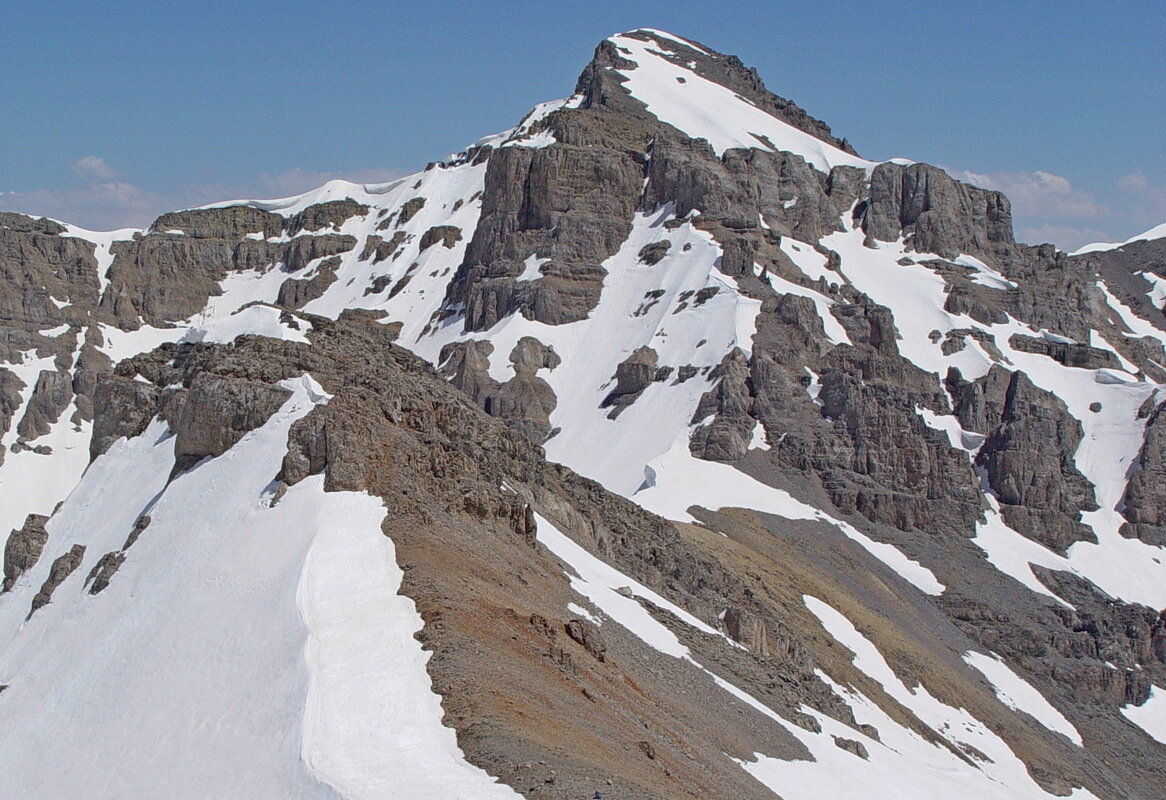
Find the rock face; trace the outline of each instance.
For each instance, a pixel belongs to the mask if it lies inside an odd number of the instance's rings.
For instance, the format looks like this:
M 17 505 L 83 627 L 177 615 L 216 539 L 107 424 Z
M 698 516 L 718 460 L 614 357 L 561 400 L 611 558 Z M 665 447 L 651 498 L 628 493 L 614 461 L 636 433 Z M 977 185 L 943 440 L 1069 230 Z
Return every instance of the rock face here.
M 210 296 L 220 293 L 219 284 L 229 272 L 265 268 L 279 263 L 286 272 L 299 272 L 312 261 L 352 250 L 356 245 L 355 237 L 333 234 L 300 236 L 285 244 L 273 244 L 264 240 L 201 238 L 183 234 L 154 233 L 134 241 L 114 243 L 115 258 L 110 268 L 110 282 L 101 298 L 100 307 L 106 317 L 123 328 L 133 330 L 143 322 L 161 326 L 170 321 L 185 319 L 201 311 Z M 209 222 L 204 225 L 209 230 L 218 230 Z
M 223 454 L 246 433 L 262 425 L 291 396 L 288 390 L 239 378 L 205 375 L 196 377 L 185 394 L 180 412 L 174 422 L 176 469 L 183 469 L 208 456 L 214 457 Z
M 92 459 L 106 452 L 113 442 L 122 437 L 135 437 L 143 432 L 156 412 L 162 393 L 154 386 L 124 377 L 109 375 L 98 380 L 95 396 L 95 411 L 93 432 L 90 443 L 90 455 Z
M 940 169 L 926 164 L 905 165 L 886 163 L 877 166 L 871 176 L 869 201 L 862 213 L 864 229 L 874 239 L 893 242 L 902 234 L 917 251 L 936 253 L 945 258 L 954 258 L 961 253 L 993 255 L 1002 246 L 1007 247 L 1013 244 L 1010 202 L 1004 195 L 957 182 Z
M 1112 351 L 1104 350 L 1080 343 L 1052 341 L 1034 337 L 1015 334 L 1010 338 L 1009 343 L 1013 348 L 1021 351 L 1046 355 L 1066 366 L 1083 369 L 1120 368 L 1120 363 L 1117 357 Z
M 1147 421 L 1144 440 L 1131 474 L 1123 499 L 1123 512 L 1128 522 L 1122 529 L 1123 535 L 1135 537 L 1152 544 L 1166 547 L 1166 460 L 1166 402 L 1158 406 Z
M 201 312 L 210 297 L 222 293 L 219 284 L 229 273 L 278 267 L 289 273 L 298 273 L 313 262 L 350 251 L 357 245 L 353 236 L 336 233 L 345 220 L 368 213 L 368 207 L 350 200 L 314 204 L 290 218 L 248 206 L 232 206 L 177 212 L 159 217 L 146 234 L 112 244 L 113 261 L 108 271 L 109 282 L 96 305 L 96 317 L 125 330 L 135 330 L 143 324 L 163 327 Z M 323 281 L 326 288 L 328 269 L 324 269 L 313 279 L 317 282 L 298 292 L 292 283 L 286 302 L 306 302 Z
M 286 221 L 281 215 L 249 206 L 230 206 L 222 208 L 186 211 L 164 214 L 151 225 L 151 232 L 163 234 L 177 232 L 194 238 L 206 239 L 238 240 L 250 235 L 258 234 L 264 239 L 280 235 L 286 226 Z
M 29 514 L 22 528 L 11 532 L 5 545 L 3 591 L 8 592 L 20 577 L 37 563 L 48 539 L 48 534 L 44 527 L 49 518 L 42 515 Z
M 320 264 L 315 275 L 307 279 L 296 279 L 290 278 L 281 285 L 276 300 L 276 304 L 285 307 L 294 309 L 301 308 L 309 302 L 323 296 L 327 290 L 336 280 L 336 269 L 339 265 L 339 258 L 331 257 Z
M 79 238 L 61 235 L 66 229 L 55 222 L 34 219 L 17 214 L 1 213 L 0 218 L 0 362 L 20 361 L 19 353 L 34 347 L 42 348 L 63 359 L 68 358 L 76 345 L 72 333 L 51 337 L 45 332 L 63 325 L 81 325 L 89 308 L 96 304 L 99 288 L 94 244 Z
M 616 251 L 630 230 L 630 219 L 639 197 L 643 171 L 635 159 L 617 149 L 583 145 L 557 144 L 542 149 L 504 148 L 494 153 L 488 162 L 481 218 L 447 298 L 450 303 L 466 303 L 465 330 L 484 330 L 514 311 L 549 324 L 562 324 L 583 318 L 597 303 L 604 273 L 600 263 Z M 517 281 L 526 258 L 550 259 L 541 269 L 542 277 L 533 281 Z
M 704 395 L 692 419 L 693 424 L 704 422 L 712 415 L 712 420 L 698 429 L 690 440 L 690 450 L 698 457 L 710 460 L 729 461 L 741 458 L 747 452 L 756 420 L 752 417 L 753 398 L 751 377 L 746 358 L 740 350 L 734 350 L 709 374 L 711 379 L 719 381 L 714 389 Z
M 68 551 L 54 560 L 48 576 L 38 592 L 33 598 L 28 617 L 50 602 L 53 594 L 57 588 L 81 563 L 86 549 L 83 545 L 75 544 Z
M 67 372 L 41 371 L 24 415 L 17 427 L 17 433 L 22 439 L 31 440 L 50 433 L 52 424 L 56 422 L 73 398 L 72 378 Z
M 1094 533 L 1079 521 L 1079 512 L 1096 510 L 1093 488 L 1076 467 L 1073 460 L 1082 436 L 1080 423 L 1070 415 L 1062 400 L 1034 386 L 1024 373 L 994 368 L 983 381 L 984 422 L 979 419 L 976 390 L 967 390 L 970 407 L 957 413 L 969 429 L 989 434 L 975 462 L 985 470 L 987 480 L 1001 502 L 1005 519 L 1012 528 L 1061 553 L 1075 541 L 1097 541 Z
M 559 356 L 550 348 L 532 337 L 522 337 L 509 355 L 514 372 L 513 377 L 501 384 L 488 374 L 489 358 L 494 348 L 489 342 L 473 340 L 446 345 L 440 356 L 441 371 L 452 384 L 468 394 L 486 413 L 503 420 L 509 428 L 536 444 L 543 443 L 551 433 L 549 416 L 558 403 L 551 386 L 536 373 L 542 369 L 552 370 L 561 363 Z
M 452 248 L 457 242 L 462 240 L 461 230 L 455 226 L 445 225 L 432 227 L 422 235 L 420 242 L 420 249 L 424 250 L 435 244 L 440 243 L 447 248 Z
M 25 386 L 24 382 L 20 380 L 18 376 L 10 370 L 0 367 L 0 436 L 6 434 L 11 426 L 12 419 L 20 408 L 22 401 L 20 392 Z M 4 450 L 0 447 L 0 466 L 4 463 Z

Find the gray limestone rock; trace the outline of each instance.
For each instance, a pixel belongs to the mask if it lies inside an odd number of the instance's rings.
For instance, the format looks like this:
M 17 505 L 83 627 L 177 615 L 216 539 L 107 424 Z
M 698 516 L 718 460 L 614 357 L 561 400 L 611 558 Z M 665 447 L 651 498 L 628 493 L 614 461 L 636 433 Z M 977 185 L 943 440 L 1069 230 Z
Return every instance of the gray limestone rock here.
M 463 391 L 485 412 L 504 421 L 508 427 L 534 443 L 543 443 L 550 433 L 549 415 L 557 405 L 557 399 L 549 384 L 535 374 L 541 369 L 554 369 L 561 361 L 552 348 L 531 337 L 523 337 L 512 350 L 510 357 L 515 375 L 502 384 L 491 378 L 488 371 L 493 345 L 483 340 L 451 343 L 442 348 L 439 371 L 450 383 Z
M 419 247 L 422 251 L 440 242 L 446 248 L 453 248 L 456 243 L 463 239 L 460 227 L 449 225 L 440 225 L 428 229 L 420 238 Z
M 10 591 L 21 575 L 31 569 L 38 561 L 48 540 L 48 534 L 44 527 L 50 517 L 29 513 L 22 528 L 12 530 L 6 542 L 4 553 L 4 574 L 2 592 Z
M 494 348 L 493 344 L 486 340 L 469 340 L 461 342 L 452 342 L 443 347 L 439 356 L 438 367 L 439 373 L 455 386 L 466 394 L 480 407 L 485 408 L 490 398 L 496 395 L 500 384 L 489 376 L 489 360 Z
M 847 738 L 837 736 L 833 736 L 834 744 L 841 749 L 851 753 L 865 760 L 869 760 L 869 756 L 866 747 L 859 741 Z
M 396 223 L 399 226 L 406 224 L 419 211 L 425 206 L 426 198 L 422 197 L 415 197 L 405 202 L 401 207 Z
M 0 229 L 8 230 L 19 233 L 36 233 L 50 235 L 57 235 L 66 232 L 66 228 L 60 224 L 47 218 L 35 218 L 18 213 L 6 212 L 0 212 Z
M 24 440 L 31 440 L 49 433 L 52 425 L 58 420 L 73 398 L 72 378 L 69 373 L 44 370 L 39 374 L 24 415 L 17 427 L 17 433 Z
M 645 245 L 639 252 L 637 256 L 638 261 L 649 266 L 653 266 L 661 261 L 668 252 L 671 246 L 671 242 L 667 240 L 663 240 Z
M 977 292 L 975 288 L 968 284 L 957 284 L 950 287 L 944 305 L 944 310 L 954 314 L 966 314 L 975 320 L 987 325 L 1006 323 L 1008 318 L 1005 311 L 988 303 L 981 292 Z
M 86 578 L 85 583 L 90 595 L 96 595 L 107 588 L 113 576 L 124 562 L 126 557 L 124 551 L 113 551 L 103 555 L 93 567 Z
M 545 345 L 534 337 L 524 336 L 516 344 L 510 354 L 509 358 L 516 374 L 533 374 L 541 369 L 553 370 L 560 365 L 561 359 L 552 346 Z
M 598 661 L 602 662 L 606 661 L 606 646 L 598 627 L 585 620 L 573 619 L 564 624 L 564 629 L 569 637 L 584 648 L 586 652 Z
M 18 352 L 50 343 L 38 332 L 65 324 L 82 326 L 89 308 L 95 304 L 99 289 L 94 244 L 76 237 L 59 235 L 59 224 L 6 213 L 0 224 L 0 361 L 16 361 Z M 66 335 L 60 341 L 63 356 L 71 355 L 73 344 Z
M 246 433 L 264 424 L 292 393 L 286 389 L 250 380 L 202 373 L 197 376 L 189 387 L 181 412 L 173 426 L 175 437 L 174 447 L 176 470 L 187 469 L 206 456 L 214 457 L 226 452 Z
M 253 234 L 259 234 L 264 238 L 278 236 L 284 231 L 287 220 L 280 215 L 249 206 L 229 206 L 220 208 L 192 210 L 163 214 L 151 226 L 150 232 L 163 234 L 176 230 L 193 238 L 208 239 L 238 240 Z
M 638 394 L 654 381 L 657 368 L 657 353 L 652 347 L 642 346 L 636 350 L 617 366 L 616 373 L 616 387 L 614 392 L 617 396 Z
M 285 308 L 294 309 L 301 308 L 309 302 L 323 296 L 326 291 L 336 280 L 336 272 L 341 260 L 337 257 L 332 257 L 321 263 L 312 277 L 304 279 L 288 278 L 279 288 L 275 304 Z
M 1097 541 L 1093 532 L 1079 521 L 1079 512 L 1096 510 L 1092 484 L 1077 470 L 1073 459 L 1082 436 L 1081 424 L 1070 415 L 1064 403 L 1054 395 L 1037 387 L 1021 372 L 1010 373 L 1002 402 L 998 393 L 1006 370 L 994 366 L 985 385 L 992 388 L 984 392 L 988 407 L 987 421 L 992 427 L 976 458 L 976 464 L 984 469 L 988 483 L 999 499 L 1006 522 L 1017 531 L 1061 553 L 1075 541 Z
M 1012 348 L 1025 352 L 1045 355 L 1068 367 L 1087 369 L 1110 368 L 1121 369 L 1121 363 L 1113 352 L 1097 348 L 1078 342 L 1063 342 L 1019 334 L 1013 334 L 1008 341 Z
M 925 164 L 904 165 L 887 162 L 877 165 L 871 175 L 869 200 L 864 211 L 863 226 L 869 236 L 882 241 L 896 241 L 902 234 L 918 252 L 933 252 L 950 259 L 964 253 L 992 257 L 1000 246 L 1007 248 L 1013 244 L 1010 202 L 1003 194 L 957 182 L 941 169 Z
M 557 404 L 557 397 L 547 382 L 530 372 L 519 372 L 499 387 L 496 394 L 488 401 L 485 410 L 492 415 L 504 421 L 509 428 L 535 444 L 542 444 L 551 432 L 549 416 Z
M 331 201 L 310 206 L 288 219 L 288 236 L 295 236 L 303 231 L 312 232 L 327 228 L 338 231 L 345 220 L 357 216 L 366 216 L 370 207 L 348 198 L 343 200 Z
M 613 149 L 556 144 L 540 149 L 508 147 L 495 152 L 488 162 L 480 221 L 467 248 L 465 258 L 449 288 L 446 301 L 450 305 L 465 304 L 465 329 L 482 331 L 515 310 L 547 324 L 562 324 L 584 318 L 598 301 L 604 273 L 600 263 L 615 252 L 627 237 L 643 180 L 641 166 L 631 155 Z M 543 278 L 521 284 L 514 279 L 523 271 L 523 261 L 532 254 L 551 260 L 541 270 Z
M 128 378 L 114 375 L 103 375 L 98 378 L 94 399 L 94 425 L 90 445 L 90 459 L 106 453 L 115 440 L 123 437 L 131 438 L 141 434 L 146 428 L 158 409 L 162 393 L 156 386 Z
M 0 437 L 7 433 L 11 426 L 12 420 L 22 403 L 21 391 L 26 385 L 15 373 L 8 369 L 0 367 Z M 3 464 L 4 456 L 4 450 L 0 447 L 0 464 Z
M 744 456 L 748 449 L 756 422 L 752 415 L 753 403 L 751 374 L 747 359 L 739 349 L 734 348 L 708 376 L 717 382 L 716 386 L 702 396 L 692 420 L 693 424 L 703 422 L 711 416 L 712 420 L 695 430 L 690 440 L 690 452 L 699 458 L 718 461 L 732 461 Z
M 73 544 L 69 551 L 55 559 L 51 566 L 49 574 L 37 594 L 33 598 L 28 616 L 30 617 L 38 610 L 49 603 L 53 594 L 63 581 L 80 565 L 86 550 L 85 546 L 78 544 Z
M 1121 509 L 1128 522 L 1121 529 L 1123 535 L 1138 538 L 1150 544 L 1166 547 L 1166 403 L 1161 403 L 1149 417 L 1146 425 L 1143 443 L 1133 467 L 1122 501 Z
M 109 281 L 99 304 L 100 316 L 124 329 L 134 330 L 144 322 L 163 327 L 171 322 L 188 318 L 204 309 L 208 298 L 220 294 L 219 283 L 232 271 L 270 268 L 278 262 L 286 272 L 298 272 L 317 259 L 331 257 L 356 248 L 356 238 L 347 235 L 327 234 L 298 236 L 289 242 L 276 244 L 248 239 L 239 240 L 158 232 L 130 241 L 115 242 L 112 249 L 115 257 L 109 271 Z M 232 232 L 212 225 L 205 233 Z
M 393 256 L 406 238 L 406 234 L 402 231 L 397 231 L 390 239 L 386 240 L 382 236 L 370 235 L 367 239 L 359 260 L 366 261 L 371 258 L 374 264 L 385 260 Z

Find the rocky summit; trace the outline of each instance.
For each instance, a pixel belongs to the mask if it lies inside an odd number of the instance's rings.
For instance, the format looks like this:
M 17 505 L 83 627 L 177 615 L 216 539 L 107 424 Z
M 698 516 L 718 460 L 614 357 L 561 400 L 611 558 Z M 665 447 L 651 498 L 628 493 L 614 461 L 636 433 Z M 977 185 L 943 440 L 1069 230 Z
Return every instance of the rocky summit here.
M 231 202 L 161 215 L 147 230 L 100 233 L 52 220 L 0 213 L 0 529 L 7 534 L 0 599 L 0 768 L 5 796 L 35 798 L 608 798 L 612 800 L 902 798 L 1162 800 L 1166 784 L 1166 229 L 1072 254 L 1014 241 L 1009 199 L 905 158 L 874 163 L 734 57 L 645 28 L 601 41 L 569 98 L 537 105 L 517 126 L 389 185 L 331 183 L 297 198 Z

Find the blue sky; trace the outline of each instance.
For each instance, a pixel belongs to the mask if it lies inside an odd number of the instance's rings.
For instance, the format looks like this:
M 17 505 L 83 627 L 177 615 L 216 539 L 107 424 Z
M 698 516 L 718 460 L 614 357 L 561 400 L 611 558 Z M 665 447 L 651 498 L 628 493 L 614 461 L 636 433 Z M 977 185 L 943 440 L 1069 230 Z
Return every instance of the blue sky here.
M 724 2 L 367 2 L 134 3 L 0 2 L 0 207 L 47 214 L 97 228 L 144 225 L 163 210 L 242 196 L 280 196 L 305 190 L 335 176 L 374 181 L 413 171 L 485 135 L 511 126 L 536 102 L 568 95 L 597 42 L 610 33 L 642 26 L 662 28 L 734 54 L 758 69 L 771 90 L 802 105 L 871 158 L 907 157 L 938 164 L 964 178 L 1007 191 L 1014 201 L 1019 237 L 1071 246 L 1098 239 L 1121 240 L 1166 220 L 1166 22 L 1160 2 Z

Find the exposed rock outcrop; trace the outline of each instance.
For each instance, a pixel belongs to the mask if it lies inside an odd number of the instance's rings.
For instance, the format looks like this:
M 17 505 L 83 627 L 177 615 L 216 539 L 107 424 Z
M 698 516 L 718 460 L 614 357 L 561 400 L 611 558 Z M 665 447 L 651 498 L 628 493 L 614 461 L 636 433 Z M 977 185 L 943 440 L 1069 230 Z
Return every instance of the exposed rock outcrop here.
M 945 258 L 954 258 L 963 253 L 993 256 L 1001 247 L 1008 248 L 1013 244 L 1011 205 L 1003 194 L 957 182 L 941 169 L 925 164 L 903 165 L 889 162 L 880 164 L 872 171 L 870 182 L 870 199 L 862 213 L 864 229 L 871 238 L 893 242 L 903 235 L 916 251 L 936 253 Z
M 1122 501 L 1122 511 L 1128 522 L 1122 529 L 1123 535 L 1138 538 L 1150 544 L 1166 547 L 1166 403 L 1161 403 L 1147 420 L 1143 443 L 1132 470 Z
M 6 592 L 10 590 L 23 573 L 31 569 L 38 561 L 48 538 L 45 526 L 49 517 L 37 514 L 29 514 L 21 528 L 11 532 L 5 544 L 3 569 L 4 573 L 2 592 Z
M 1007 523 L 1021 533 L 1059 552 L 1077 541 L 1096 541 L 1095 533 L 1079 521 L 1079 512 L 1096 510 L 1093 488 L 1075 466 L 1074 457 L 1082 436 L 1081 424 L 1070 415 L 1062 400 L 1038 387 L 1022 372 L 1011 372 L 1001 397 L 1007 371 L 994 366 L 984 381 L 985 422 L 990 426 L 987 439 L 976 457 L 976 464 L 985 470 L 987 482 L 1002 504 L 1002 512 Z M 976 410 L 956 413 L 974 425 L 979 424 Z
M 502 384 L 491 378 L 488 371 L 493 345 L 486 341 L 469 341 L 453 343 L 443 348 L 439 361 L 441 373 L 454 385 L 471 397 L 475 403 L 487 413 L 504 421 L 508 427 L 536 444 L 544 442 L 551 433 L 549 416 L 558 403 L 551 386 L 536 374 L 541 369 L 553 370 L 562 361 L 552 348 L 531 337 L 523 337 L 511 351 L 510 360 L 514 370 L 514 376 Z
M 1101 349 L 1077 342 L 1064 342 L 1013 333 L 1009 340 L 1009 346 L 1020 351 L 1045 355 L 1068 367 L 1087 369 L 1110 368 L 1121 368 L 1120 361 L 1113 352 Z
M 287 389 L 241 378 L 220 376 L 203 373 L 195 378 L 187 391 L 179 414 L 172 424 L 175 439 L 174 450 L 177 470 L 188 468 L 204 457 L 222 455 L 246 433 L 262 425 L 292 394 Z
M 44 370 L 39 375 L 28 403 L 23 417 L 17 427 L 17 433 L 23 440 L 32 440 L 49 433 L 53 424 L 58 420 L 73 398 L 72 378 L 69 373 Z
M 465 303 L 465 330 L 484 330 L 515 310 L 547 324 L 562 324 L 581 319 L 597 304 L 605 270 L 600 266 L 626 239 L 644 178 L 639 156 L 610 147 L 594 147 L 557 143 L 542 149 L 513 147 L 498 149 L 488 161 L 480 220 L 447 295 L 448 304 Z M 525 260 L 532 255 L 551 260 L 541 268 L 542 277 L 532 281 L 518 281 Z
M 36 595 L 34 596 L 28 616 L 30 617 L 38 610 L 50 602 L 53 594 L 63 581 L 80 566 L 86 550 L 85 546 L 75 543 L 67 552 L 56 558 L 51 566 L 49 574 Z

